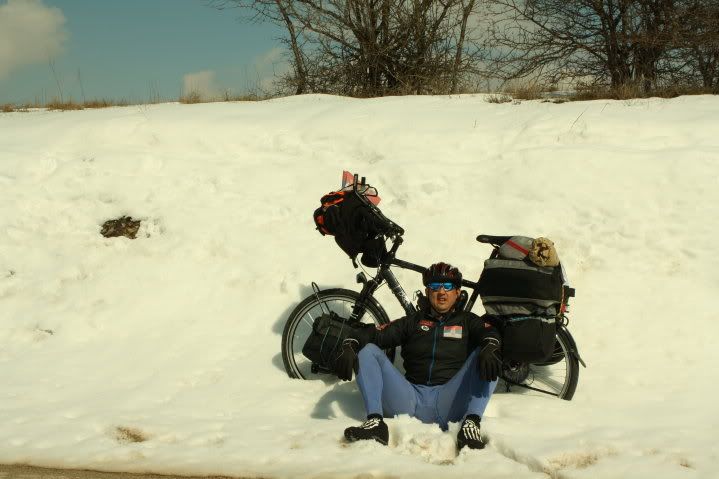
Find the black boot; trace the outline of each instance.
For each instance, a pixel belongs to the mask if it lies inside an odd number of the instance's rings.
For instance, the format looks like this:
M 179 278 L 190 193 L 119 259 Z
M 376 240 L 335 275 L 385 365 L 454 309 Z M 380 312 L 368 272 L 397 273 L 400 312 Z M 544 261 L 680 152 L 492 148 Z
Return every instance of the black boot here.
M 368 416 L 367 420 L 359 426 L 345 429 L 344 434 L 346 439 L 351 442 L 362 440 L 368 440 L 373 439 L 384 445 L 388 445 L 388 428 L 382 417 L 376 413 Z
M 471 449 L 483 449 L 486 444 L 480 435 L 480 423 L 481 419 L 478 415 L 470 414 L 472 415 L 467 415 L 462 424 L 458 433 L 457 440 L 458 449 L 460 450 L 466 446 Z

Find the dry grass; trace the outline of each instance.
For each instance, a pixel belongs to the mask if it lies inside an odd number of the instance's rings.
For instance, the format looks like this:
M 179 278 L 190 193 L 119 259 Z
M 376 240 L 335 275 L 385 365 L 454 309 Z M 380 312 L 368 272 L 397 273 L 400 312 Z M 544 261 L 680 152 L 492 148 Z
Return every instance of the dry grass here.
M 78 103 L 71 100 L 64 102 L 54 100 L 46 104 L 41 106 L 50 110 L 59 110 L 63 111 L 72 110 L 95 109 L 131 105 L 131 102 L 124 100 L 98 99 L 94 99 Z
M 140 430 L 136 428 L 121 426 L 115 427 L 114 435 L 115 439 L 120 443 L 126 444 L 129 443 L 137 443 L 147 441 L 149 438 L 147 434 Z
M 43 106 L 49 110 L 58 110 L 62 111 L 79 110 L 83 110 L 83 105 L 72 100 L 66 101 L 62 101 L 54 99 Z
M 48 110 L 59 111 L 67 111 L 89 109 L 96 109 L 114 107 L 119 107 L 159 103 L 157 99 L 148 103 L 138 102 L 132 102 L 124 99 L 118 100 L 105 98 L 88 100 L 83 102 L 76 102 L 72 100 L 66 101 L 62 101 L 54 99 L 44 104 L 32 104 L 18 105 L 11 103 L 0 104 L 0 112 L 4 113 L 19 112 L 28 112 L 30 108 L 44 108 Z M 210 99 L 203 98 L 199 92 L 194 91 L 182 96 L 177 100 L 181 103 L 187 104 L 221 102 L 235 102 L 260 101 L 272 98 L 272 96 L 257 93 L 231 94 L 227 92 L 221 97 Z
M 641 91 L 638 87 L 627 85 L 617 88 L 609 88 L 604 86 L 588 85 L 579 84 L 577 87 L 575 92 L 568 97 L 572 101 L 583 101 L 605 99 L 623 100 L 641 97 Z
M 123 236 L 132 239 L 136 239 L 137 234 L 141 225 L 141 220 L 136 220 L 128 216 L 122 216 L 119 218 L 105 221 L 102 226 L 100 231 L 101 235 L 107 238 Z
M 263 479 L 262 476 L 239 476 L 241 477 L 218 476 L 214 475 L 210 476 L 172 476 L 150 473 L 124 473 L 102 471 L 98 471 L 90 469 L 57 469 L 43 468 L 21 464 L 15 464 L 13 465 L 0 465 L 0 477 L 4 478 L 47 479 L 57 479 L 61 478 L 66 479 L 171 479 L 177 477 L 185 479 Z
M 504 103 L 513 102 L 513 97 L 505 93 L 499 93 L 497 94 L 492 94 L 486 97 L 485 101 L 489 103 L 500 104 Z
M 493 93 L 486 98 L 486 101 L 490 103 L 499 103 L 520 102 L 524 100 L 531 100 L 546 99 L 547 93 L 557 91 L 556 87 L 543 86 L 535 82 L 515 82 L 507 85 L 499 92 Z
M 0 105 L 0 112 L 8 113 L 13 112 L 29 112 L 29 108 L 40 108 L 40 106 L 31 104 L 16 105 L 14 104 L 8 103 Z
M 29 112 L 29 108 L 38 108 L 37 105 L 26 104 L 22 105 L 17 105 L 10 103 L 0 104 L 0 112 L 4 113 L 19 112 Z
M 581 101 L 611 99 L 616 100 L 628 100 L 653 97 L 670 98 L 687 95 L 719 94 L 719 88 L 711 89 L 692 86 L 675 85 L 660 87 L 648 92 L 643 91 L 638 84 L 630 84 L 617 88 L 581 84 L 577 86 L 574 92 L 566 95 L 550 95 L 556 88 L 530 83 L 509 85 L 503 91 L 489 94 L 484 100 L 489 103 L 498 104 L 514 102 L 518 103 L 524 100 L 539 100 L 556 104 L 572 101 Z M 160 102 L 158 94 L 148 102 L 133 102 L 126 100 L 116 100 L 104 98 L 88 100 L 83 102 L 53 100 L 45 104 L 40 103 L 19 105 L 10 103 L 0 104 L 0 113 L 27 112 L 32 108 L 45 108 L 49 110 L 65 111 L 151 104 Z M 250 102 L 267 100 L 277 96 L 256 91 L 239 94 L 234 94 L 229 91 L 224 92 L 221 96 L 212 98 L 203 97 L 199 91 L 194 90 L 180 96 L 178 102 L 185 104 L 224 102 Z
M 568 97 L 569 100 L 574 101 L 600 100 L 602 99 L 625 100 L 655 97 L 664 98 L 673 98 L 684 95 L 693 95 L 716 94 L 719 92 L 700 87 L 673 85 L 656 88 L 650 91 L 643 91 L 638 84 L 628 84 L 615 88 L 611 88 L 603 86 L 585 85 L 578 85 L 576 92 Z
M 193 104 L 202 103 L 203 101 L 201 94 L 197 91 L 194 90 L 180 96 L 179 102 L 185 104 Z
M 573 93 L 564 94 L 556 93 L 557 89 L 552 87 L 544 86 L 534 83 L 508 85 L 502 92 L 489 95 L 485 100 L 490 103 L 508 103 L 512 101 L 517 102 L 524 100 L 540 100 L 544 102 L 558 104 L 573 101 L 581 101 L 611 99 L 616 100 L 628 100 L 654 97 L 665 98 L 673 98 L 685 95 L 696 95 L 719 94 L 719 88 L 713 89 L 684 85 L 669 85 L 656 88 L 650 91 L 644 91 L 639 83 L 630 83 L 617 88 L 611 88 L 603 86 L 579 84 Z
M 83 107 L 90 109 L 103 108 L 121 106 L 127 106 L 131 104 L 129 101 L 123 100 L 97 99 L 92 100 L 88 100 L 83 103 Z
M 198 91 L 192 91 L 179 97 L 179 103 L 190 104 L 204 103 L 225 102 L 250 101 L 261 101 L 270 98 L 270 96 L 255 93 L 233 94 L 227 90 L 221 97 L 207 98 L 203 97 Z
M 230 92 L 225 92 L 224 96 L 220 101 L 230 102 L 235 101 L 261 101 L 270 98 L 269 96 L 263 95 L 256 93 L 250 93 L 235 95 L 228 93 Z
M 543 92 L 547 91 L 548 89 L 536 83 L 526 83 L 528 84 L 523 84 L 512 86 L 506 89 L 505 93 L 510 94 L 514 100 L 534 100 L 543 98 Z

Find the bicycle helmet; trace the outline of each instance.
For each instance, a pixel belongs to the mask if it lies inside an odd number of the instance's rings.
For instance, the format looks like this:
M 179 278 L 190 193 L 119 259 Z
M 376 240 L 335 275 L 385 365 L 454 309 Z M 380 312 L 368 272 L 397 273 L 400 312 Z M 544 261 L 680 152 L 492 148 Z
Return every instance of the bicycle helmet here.
M 457 286 L 461 286 L 462 276 L 461 272 L 455 267 L 450 264 L 442 262 L 432 264 L 423 274 L 423 284 L 426 285 L 433 282 L 451 282 Z

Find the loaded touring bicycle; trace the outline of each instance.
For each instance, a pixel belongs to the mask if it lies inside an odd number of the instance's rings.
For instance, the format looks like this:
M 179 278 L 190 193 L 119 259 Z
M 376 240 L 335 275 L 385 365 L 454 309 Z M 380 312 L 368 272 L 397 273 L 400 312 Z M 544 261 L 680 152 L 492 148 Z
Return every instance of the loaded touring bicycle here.
M 396 267 L 421 273 L 427 268 L 398 258 L 397 253 L 404 240 L 404 229 L 383 215 L 377 206 L 379 200 L 376 190 L 357 177 L 344 173 L 342 190 L 323 196 L 321 207 L 315 211 L 315 222 L 321 233 L 335 236 L 336 243 L 351 257 L 356 268 L 356 257 L 361 254 L 361 263 L 376 270 L 375 276 L 369 279 L 363 271 L 356 275 L 357 283 L 362 285 L 360 291 L 338 288 L 322 290 L 313 282 L 313 294 L 301 301 L 288 317 L 282 334 L 282 359 L 288 375 L 293 378 L 307 379 L 331 377 L 334 361 L 350 328 L 360 323 L 373 323 L 378 327 L 391 321 L 374 294 L 385 282 L 407 315 L 429 305 L 420 291 L 411 302 L 391 268 Z M 463 289 L 456 307 L 471 311 L 479 297 L 487 314 L 484 319 L 492 321 L 503 334 L 503 367 L 498 391 L 529 390 L 568 400 L 572 398 L 577 387 L 580 363 L 585 366 L 574 340 L 567 327 L 568 301 L 576 292 L 566 284 L 562 264 L 534 264 L 528 257 L 529 249 L 538 244 L 536 239 L 519 236 L 495 236 L 482 234 L 477 237 L 478 242 L 493 246 L 478 281 L 462 280 Z M 392 360 L 395 356 L 395 350 L 385 351 Z

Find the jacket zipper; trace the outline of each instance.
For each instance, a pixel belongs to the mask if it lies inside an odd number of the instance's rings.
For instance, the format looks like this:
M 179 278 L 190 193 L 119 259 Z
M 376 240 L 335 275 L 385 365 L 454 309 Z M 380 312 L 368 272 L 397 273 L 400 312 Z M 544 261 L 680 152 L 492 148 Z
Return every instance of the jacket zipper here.
M 432 355 L 432 359 L 430 364 L 427 385 L 431 385 L 431 380 L 434 362 L 435 362 L 435 356 L 437 340 L 437 332 L 444 322 L 438 322 L 434 329 L 433 344 Z

